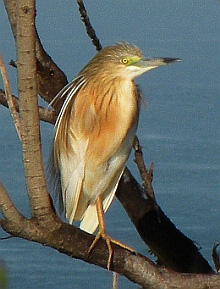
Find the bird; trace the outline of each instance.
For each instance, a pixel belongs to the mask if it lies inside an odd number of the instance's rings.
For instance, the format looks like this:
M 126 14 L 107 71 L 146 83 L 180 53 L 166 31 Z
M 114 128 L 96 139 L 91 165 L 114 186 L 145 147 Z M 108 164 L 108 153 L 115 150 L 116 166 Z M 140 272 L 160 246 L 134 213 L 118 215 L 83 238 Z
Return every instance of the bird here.
M 117 244 L 133 252 L 133 249 L 110 237 L 106 232 L 104 214 L 112 203 L 119 181 L 123 173 L 125 165 L 131 151 L 137 128 L 140 108 L 140 95 L 138 87 L 134 82 L 135 78 L 155 68 L 179 61 L 178 58 L 144 58 L 142 52 L 136 45 L 125 42 L 121 42 L 104 48 L 97 53 L 70 83 L 65 86 L 54 98 L 52 105 L 57 101 L 63 100 L 63 104 L 58 115 L 55 125 L 50 161 L 51 170 L 55 183 L 60 185 L 57 193 L 66 218 L 71 225 L 75 221 L 80 221 L 80 229 L 93 234 L 99 225 L 99 230 L 89 250 L 90 253 L 101 238 L 105 239 L 109 252 L 107 267 L 110 270 L 113 254 L 112 243 Z

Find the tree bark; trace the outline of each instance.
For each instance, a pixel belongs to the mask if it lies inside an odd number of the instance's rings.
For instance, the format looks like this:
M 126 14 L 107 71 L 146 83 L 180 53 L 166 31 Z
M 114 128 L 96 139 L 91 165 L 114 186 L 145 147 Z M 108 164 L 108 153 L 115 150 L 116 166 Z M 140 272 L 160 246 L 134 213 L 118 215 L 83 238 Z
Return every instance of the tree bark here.
M 19 100 L 19 108 L 21 127 L 22 149 L 27 189 L 32 216 L 38 218 L 40 222 L 41 217 L 50 221 L 51 211 L 51 205 L 49 195 L 46 188 L 46 183 L 43 164 L 41 145 L 39 119 L 37 91 L 36 73 L 35 26 L 35 0 L 21 0 L 17 2 L 16 9 L 17 20 L 16 25 L 17 68 Z
M 88 255 L 88 250 L 95 237 L 73 226 L 63 223 L 56 214 L 50 197 L 46 188 L 41 149 L 39 123 L 39 110 L 37 98 L 38 91 L 48 103 L 54 96 L 66 83 L 66 77 L 62 72 L 53 62 L 43 49 L 36 31 L 34 20 L 35 14 L 34 0 L 22 0 L 18 1 L 4 0 L 18 48 L 17 53 L 18 57 L 17 62 L 19 94 L 19 100 L 18 109 L 21 122 L 23 160 L 25 169 L 28 195 L 30 203 L 32 218 L 29 220 L 19 213 L 10 199 L 2 184 L 0 184 L 0 208 L 4 216 L 0 221 L 2 228 L 11 235 L 46 245 L 74 258 L 78 258 L 101 267 L 106 268 L 108 257 L 108 250 L 104 240 L 100 240 L 92 252 Z M 117 192 L 117 196 L 122 203 L 143 239 L 149 246 L 154 254 L 158 256 L 158 263 L 170 269 L 182 272 L 212 273 L 210 275 L 200 274 L 179 274 L 156 265 L 148 259 L 138 254 L 134 254 L 113 244 L 114 252 L 112 269 L 145 288 L 167 289 L 172 288 L 202 289 L 206 288 L 215 289 L 220 288 L 220 278 L 214 272 L 192 242 L 180 232 L 176 228 L 165 215 L 157 204 L 152 190 L 147 193 L 148 186 L 145 186 L 145 192 L 126 169 Z M 52 87 L 58 75 L 62 76 L 57 86 Z M 57 112 L 60 107 L 56 107 Z M 185 246 L 184 254 L 182 251 Z
M 49 246 L 71 257 L 83 260 L 87 262 L 101 267 L 106 268 L 108 259 L 108 249 L 104 240 L 99 241 L 91 254 L 88 254 L 88 250 L 95 237 L 73 226 L 61 222 L 58 218 L 54 220 L 56 227 L 51 228 L 40 225 L 37 219 L 28 220 L 24 218 L 18 221 L 12 222 L 9 220 L 2 220 L 0 221 L 2 228 L 12 235 L 40 243 L 46 246 Z M 147 258 L 139 254 L 136 255 L 125 249 L 113 244 L 114 253 L 112 267 L 111 269 L 129 279 L 129 280 L 138 284 L 144 288 L 153 289 L 202 289 L 206 288 L 213 289 L 220 289 L 220 279 L 218 275 L 214 274 L 209 275 L 205 274 L 182 274 L 171 271 L 164 268 L 160 268 Z

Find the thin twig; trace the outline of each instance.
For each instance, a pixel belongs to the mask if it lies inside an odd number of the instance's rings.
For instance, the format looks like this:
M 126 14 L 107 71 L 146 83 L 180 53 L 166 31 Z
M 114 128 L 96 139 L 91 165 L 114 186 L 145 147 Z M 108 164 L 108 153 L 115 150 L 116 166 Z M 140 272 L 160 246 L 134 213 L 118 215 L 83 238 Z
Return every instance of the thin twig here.
M 154 191 L 152 185 L 153 177 L 154 163 L 152 162 L 149 170 L 146 168 L 143 157 L 143 153 L 138 139 L 136 135 L 133 146 L 135 153 L 135 161 L 139 170 L 143 182 L 142 184 L 145 190 L 146 194 L 150 195 L 155 201 L 155 196 Z
M 91 39 L 93 44 L 96 48 L 97 51 L 100 51 L 102 48 L 102 46 L 99 39 L 98 38 L 94 29 L 91 24 L 89 17 L 88 17 L 86 9 L 84 5 L 83 0 L 77 0 L 77 2 L 82 21 L 84 22 L 86 30 L 88 35 Z
M 21 141 L 21 128 L 19 115 L 17 111 L 15 103 L 11 92 L 9 79 L 7 73 L 6 67 L 2 58 L 0 54 L 0 68 L 4 85 L 5 90 L 5 94 L 8 105 L 12 118 L 14 122 L 15 127 L 19 138 Z

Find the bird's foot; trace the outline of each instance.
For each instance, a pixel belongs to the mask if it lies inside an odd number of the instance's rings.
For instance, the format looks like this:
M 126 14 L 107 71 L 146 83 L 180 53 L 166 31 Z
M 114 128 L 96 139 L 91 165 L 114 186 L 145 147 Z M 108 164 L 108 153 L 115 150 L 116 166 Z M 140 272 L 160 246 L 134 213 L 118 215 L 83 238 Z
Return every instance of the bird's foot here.
M 99 231 L 96 237 L 92 243 L 89 249 L 89 254 L 90 254 L 96 245 L 97 243 L 101 238 L 105 240 L 108 248 L 109 254 L 107 265 L 107 269 L 110 270 L 111 268 L 112 263 L 113 255 L 114 252 L 112 247 L 112 243 L 117 245 L 125 249 L 131 251 L 129 252 L 135 253 L 135 250 L 132 248 L 114 239 L 113 239 L 104 232 L 101 232 Z

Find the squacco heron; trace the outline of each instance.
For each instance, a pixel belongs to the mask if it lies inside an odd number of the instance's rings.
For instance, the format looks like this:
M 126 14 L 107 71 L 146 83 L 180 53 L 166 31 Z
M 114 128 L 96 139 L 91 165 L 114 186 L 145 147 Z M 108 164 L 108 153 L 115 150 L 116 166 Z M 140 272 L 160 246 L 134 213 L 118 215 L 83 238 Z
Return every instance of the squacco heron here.
M 80 228 L 92 234 L 99 225 L 99 231 L 94 241 L 90 247 L 90 252 L 101 237 L 105 239 L 109 250 L 109 255 L 107 267 L 110 268 L 113 252 L 111 244 L 115 243 L 125 248 L 133 250 L 108 236 L 105 229 L 104 214 L 111 204 L 126 162 L 130 153 L 136 132 L 138 121 L 140 103 L 138 90 L 134 82 L 135 78 L 148 71 L 179 60 L 175 58 L 143 58 L 142 53 L 137 46 L 126 43 L 120 43 L 105 48 L 98 53 L 81 71 L 76 78 L 60 91 L 55 99 L 66 98 L 56 120 L 51 158 L 51 163 L 56 176 L 61 185 L 61 200 L 66 217 L 69 222 L 80 221 Z

